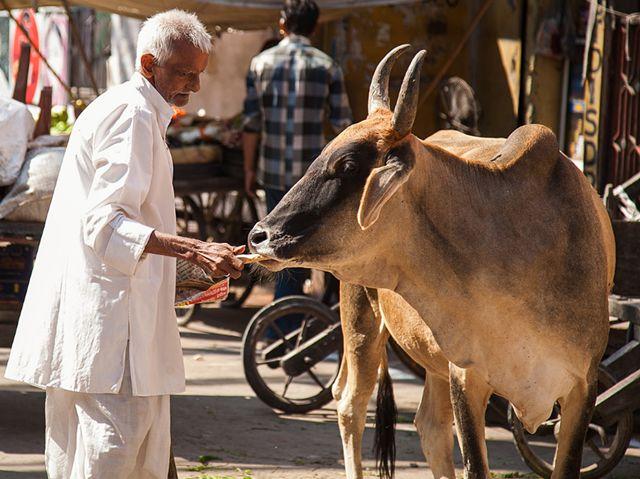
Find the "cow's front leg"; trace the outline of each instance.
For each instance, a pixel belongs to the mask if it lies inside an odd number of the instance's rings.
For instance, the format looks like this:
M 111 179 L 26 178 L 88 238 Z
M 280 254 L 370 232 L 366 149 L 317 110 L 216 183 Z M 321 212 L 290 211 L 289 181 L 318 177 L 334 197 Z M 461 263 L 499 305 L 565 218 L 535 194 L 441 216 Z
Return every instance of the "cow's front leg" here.
M 423 394 L 414 422 L 419 434 L 424 455 L 429 464 L 435 479 L 455 479 L 455 472 L 453 460 L 453 435 L 452 431 L 453 415 L 448 381 L 431 373 L 427 372 Z
M 339 402 L 341 399 L 345 388 L 347 383 L 348 370 L 347 359 L 346 354 L 343 354 L 340 367 L 338 373 L 337 377 L 332 387 L 332 395 L 335 401 Z
M 338 421 L 342 440 L 345 466 L 347 479 L 362 479 L 361 448 L 366 419 L 367 404 L 373 392 L 378 374 L 378 368 L 382 360 L 388 335 L 381 325 L 381 319 L 373 311 L 363 287 L 341 283 L 341 317 L 343 332 L 345 362 L 341 369 L 346 372 L 346 386 L 334 389 L 334 393 L 338 393 Z
M 553 473 L 550 479 L 574 479 L 580 476 L 582 452 L 585 436 L 594 408 L 597 392 L 597 377 L 593 373 L 591 378 L 575 385 L 567 396 L 559 399 L 561 411 L 561 421 Z
M 454 412 L 457 435 L 463 458 L 465 479 L 489 479 L 490 475 L 488 465 L 485 437 L 485 414 L 487 403 L 492 391 L 489 385 L 481 378 L 471 370 L 460 368 L 450 362 L 449 368 L 451 400 Z

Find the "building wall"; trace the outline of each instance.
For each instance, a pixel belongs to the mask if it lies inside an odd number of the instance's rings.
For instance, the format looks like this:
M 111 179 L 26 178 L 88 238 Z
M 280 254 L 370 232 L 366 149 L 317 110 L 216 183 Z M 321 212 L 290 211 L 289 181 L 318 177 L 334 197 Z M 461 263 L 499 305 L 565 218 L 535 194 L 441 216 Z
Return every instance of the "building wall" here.
M 463 36 L 483 1 L 441 1 L 432 0 L 405 6 L 392 6 L 358 10 L 341 20 L 325 26 L 316 41 L 343 66 L 349 95 L 356 120 L 366 117 L 367 94 L 372 74 L 378 61 L 393 47 L 403 43 L 410 43 L 415 49 L 425 48 L 428 52 L 421 80 L 421 89 L 424 93 Z M 486 15 L 445 76 L 459 76 L 469 83 L 475 90 L 483 111 L 480 123 L 481 134 L 488 136 L 505 136 L 517 125 L 517 97 L 519 89 L 519 3 L 508 0 L 494 0 Z M 438 101 L 437 89 L 421 104 L 413 131 L 420 136 L 426 136 L 441 128 L 437 113 Z M 392 102 L 402 82 L 402 77 L 411 59 L 408 55 L 399 60 L 391 75 Z
M 245 80 L 251 59 L 259 52 L 263 42 L 274 34 L 269 30 L 258 30 L 260 31 L 223 33 L 221 37 L 214 42 L 214 48 L 206 70 L 201 77 L 201 90 L 193 96 L 186 108 L 188 112 L 196 112 L 201 109 L 205 110 L 207 116 L 222 118 L 229 118 L 241 112 L 246 93 Z

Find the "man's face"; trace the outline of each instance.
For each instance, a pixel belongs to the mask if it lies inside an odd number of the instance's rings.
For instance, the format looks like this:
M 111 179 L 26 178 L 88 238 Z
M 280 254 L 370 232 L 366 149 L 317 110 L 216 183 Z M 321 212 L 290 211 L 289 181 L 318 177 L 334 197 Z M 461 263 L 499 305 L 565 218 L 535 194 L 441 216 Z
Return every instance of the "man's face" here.
M 168 103 L 178 106 L 183 106 L 187 104 L 191 93 L 199 92 L 200 86 L 199 76 L 206 68 L 209 55 L 186 41 L 180 40 L 173 43 L 173 52 L 163 65 L 157 65 L 152 55 L 148 54 L 143 55 L 141 59 L 143 75 L 152 83 L 160 94 Z

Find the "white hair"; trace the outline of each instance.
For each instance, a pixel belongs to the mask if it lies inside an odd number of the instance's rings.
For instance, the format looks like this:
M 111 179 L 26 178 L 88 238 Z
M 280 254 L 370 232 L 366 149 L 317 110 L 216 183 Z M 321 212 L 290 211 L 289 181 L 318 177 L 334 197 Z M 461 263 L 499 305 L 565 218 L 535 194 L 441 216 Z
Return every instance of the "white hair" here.
M 152 54 L 158 64 L 162 65 L 173 52 L 173 45 L 176 41 L 183 40 L 190 43 L 205 53 L 210 53 L 212 46 L 211 37 L 196 15 L 179 9 L 174 9 L 156 14 L 150 17 L 144 22 L 138 35 L 136 59 L 136 70 L 141 69 L 141 57 L 145 54 Z

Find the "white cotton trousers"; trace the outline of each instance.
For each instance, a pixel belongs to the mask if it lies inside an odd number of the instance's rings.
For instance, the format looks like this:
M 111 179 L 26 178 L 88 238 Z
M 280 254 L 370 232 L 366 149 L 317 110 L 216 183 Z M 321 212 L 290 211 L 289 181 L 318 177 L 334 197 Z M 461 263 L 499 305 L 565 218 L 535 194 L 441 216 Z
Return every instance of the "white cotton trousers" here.
M 45 463 L 49 479 L 166 479 L 168 474 L 170 449 L 170 399 L 168 395 L 158 396 L 132 396 L 130 375 L 126 369 L 119 394 L 95 394 L 72 392 L 56 388 L 47 388 L 46 393 L 45 416 L 46 420 L 45 441 Z

